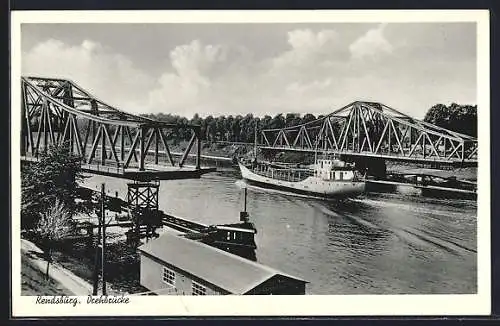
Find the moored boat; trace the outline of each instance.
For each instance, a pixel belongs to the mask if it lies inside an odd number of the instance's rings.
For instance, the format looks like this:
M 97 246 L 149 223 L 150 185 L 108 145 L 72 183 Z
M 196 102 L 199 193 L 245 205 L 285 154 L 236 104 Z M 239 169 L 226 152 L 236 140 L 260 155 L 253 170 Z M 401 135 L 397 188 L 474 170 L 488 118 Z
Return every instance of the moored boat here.
M 278 168 L 269 164 L 256 163 L 246 164 L 239 162 L 239 167 L 243 178 L 246 182 L 260 187 L 280 190 L 305 195 L 320 197 L 353 197 L 365 192 L 365 182 L 360 174 L 350 165 L 340 160 L 324 159 L 318 159 L 312 168 L 288 167 Z

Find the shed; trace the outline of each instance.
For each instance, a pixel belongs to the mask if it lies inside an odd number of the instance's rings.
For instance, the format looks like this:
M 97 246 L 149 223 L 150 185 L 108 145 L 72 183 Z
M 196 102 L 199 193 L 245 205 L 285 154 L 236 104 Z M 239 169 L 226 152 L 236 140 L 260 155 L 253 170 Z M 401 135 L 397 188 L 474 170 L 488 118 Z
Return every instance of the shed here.
M 165 233 L 158 238 L 150 241 L 138 248 L 141 257 L 140 268 L 140 284 L 157 295 L 175 294 L 180 295 L 218 295 L 237 294 L 241 295 L 252 294 L 290 295 L 299 294 L 305 294 L 305 286 L 308 282 L 299 278 L 286 274 L 274 269 L 202 243 L 185 238 L 179 235 Z

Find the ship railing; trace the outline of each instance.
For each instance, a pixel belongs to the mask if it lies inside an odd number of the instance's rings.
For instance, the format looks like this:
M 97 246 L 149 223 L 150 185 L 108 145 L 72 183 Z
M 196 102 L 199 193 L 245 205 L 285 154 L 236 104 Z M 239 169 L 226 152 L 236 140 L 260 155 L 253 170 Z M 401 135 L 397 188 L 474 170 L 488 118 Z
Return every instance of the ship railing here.
M 287 169 L 283 169 L 267 167 L 263 168 L 259 167 L 254 171 L 258 174 L 270 178 L 277 179 L 290 182 L 299 182 L 314 174 L 310 169 L 292 169 L 294 170 Z

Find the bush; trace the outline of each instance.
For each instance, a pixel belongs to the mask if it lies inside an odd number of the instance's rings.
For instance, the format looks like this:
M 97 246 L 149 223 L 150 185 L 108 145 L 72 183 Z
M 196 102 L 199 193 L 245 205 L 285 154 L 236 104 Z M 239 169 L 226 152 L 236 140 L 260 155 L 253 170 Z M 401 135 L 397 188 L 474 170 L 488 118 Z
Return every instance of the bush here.
M 52 207 L 56 201 L 61 203 L 71 216 L 78 211 L 86 211 L 86 207 L 81 205 L 77 205 L 75 200 L 78 194 L 78 181 L 82 180 L 83 176 L 81 171 L 80 158 L 71 154 L 66 146 L 50 147 L 46 153 L 41 154 L 39 161 L 27 164 L 23 167 L 21 175 L 22 181 L 22 188 L 21 227 L 25 230 L 33 229 L 40 219 L 42 215 Z

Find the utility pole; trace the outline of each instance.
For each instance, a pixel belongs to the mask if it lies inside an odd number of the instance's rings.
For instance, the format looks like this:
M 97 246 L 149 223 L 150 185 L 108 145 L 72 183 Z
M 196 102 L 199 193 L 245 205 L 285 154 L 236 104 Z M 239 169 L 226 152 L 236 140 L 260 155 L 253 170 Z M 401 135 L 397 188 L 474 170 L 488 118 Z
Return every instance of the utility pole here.
M 101 218 L 99 212 L 98 215 L 98 225 L 97 227 L 98 231 L 96 244 L 95 249 L 94 271 L 93 278 L 93 295 L 97 295 L 98 293 L 99 273 L 99 254 L 101 238 L 101 224 Z
M 105 264 L 105 243 L 106 245 L 105 236 L 106 238 L 105 229 L 105 197 L 106 199 L 105 190 L 105 185 L 103 182 L 101 185 L 101 204 L 100 211 L 98 214 L 98 234 L 96 244 L 95 259 L 94 263 L 93 288 L 93 295 L 98 295 L 99 273 L 99 252 L 100 254 L 100 263 L 102 284 L 102 294 L 106 296 L 106 282 L 104 270 Z
M 257 161 L 257 136 L 258 124 L 257 120 L 255 120 L 254 137 L 254 159 L 256 163 Z
M 102 228 L 102 232 L 101 255 L 101 268 L 102 290 L 102 294 L 106 296 L 106 290 L 105 267 L 105 253 L 106 241 L 106 237 L 105 228 L 106 230 L 105 221 L 105 185 L 106 184 L 102 183 L 101 188 L 101 219 L 100 223 Z

